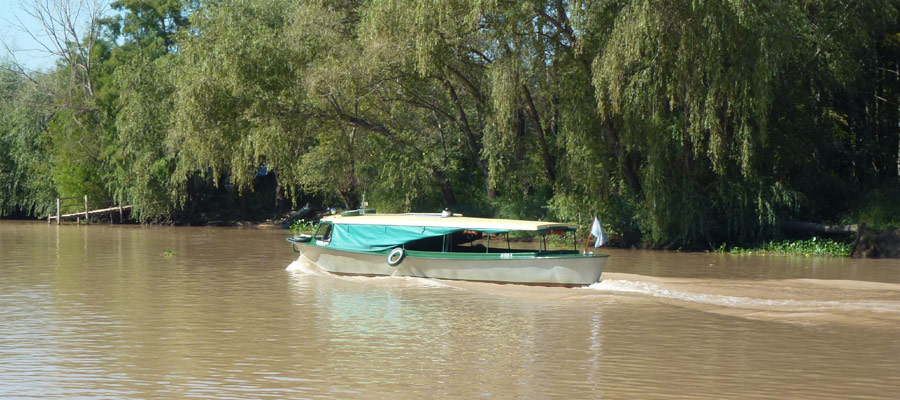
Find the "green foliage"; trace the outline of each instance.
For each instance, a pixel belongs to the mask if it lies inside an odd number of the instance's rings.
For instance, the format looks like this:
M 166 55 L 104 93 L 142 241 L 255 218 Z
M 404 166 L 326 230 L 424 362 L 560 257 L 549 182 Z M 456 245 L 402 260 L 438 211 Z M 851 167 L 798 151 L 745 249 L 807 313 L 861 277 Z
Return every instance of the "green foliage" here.
M 107 148 L 107 132 L 102 124 L 102 116 L 91 112 L 85 113 L 69 110 L 55 112 L 46 129 L 51 145 L 50 172 L 57 191 L 61 197 L 80 196 L 87 195 L 92 198 L 106 199 L 110 198 L 106 189 L 106 174 L 103 151 Z
M 141 56 L 148 58 L 156 58 L 168 53 L 176 47 L 176 35 L 189 25 L 188 11 L 196 6 L 196 0 L 119 0 L 113 2 L 110 6 L 120 13 L 115 16 L 104 21 L 112 37 L 122 37 L 125 43 L 116 50 L 127 51 L 138 50 Z
M 295 235 L 298 234 L 313 234 L 317 228 L 318 224 L 312 221 L 302 220 L 296 220 L 291 224 L 290 228 L 290 232 Z
M 113 177 L 108 186 L 121 203 L 134 205 L 134 213 L 143 219 L 166 215 L 176 209 L 173 200 L 176 189 L 171 182 L 174 168 L 174 153 L 165 145 L 166 135 L 171 124 L 171 115 L 174 108 L 172 95 L 174 87 L 170 80 L 173 68 L 171 56 L 164 56 L 153 60 L 138 57 L 116 70 L 116 85 L 120 88 L 120 100 L 122 105 L 116 117 L 117 151 L 111 158 L 111 164 L 115 167 Z
M 299 188 L 305 175 L 300 161 L 313 138 L 303 134 L 307 129 L 321 128 L 309 125 L 300 72 L 309 60 L 296 45 L 307 47 L 305 43 L 291 40 L 285 35 L 284 26 L 289 20 L 288 2 L 272 2 L 228 1 L 217 4 L 203 5 L 192 20 L 199 35 L 189 36 L 182 42 L 179 67 L 174 71 L 174 110 L 167 142 L 170 147 L 178 150 L 174 180 L 180 189 L 177 196 L 183 198 L 186 181 L 193 171 L 199 171 L 215 181 L 225 176 L 242 191 L 248 189 L 259 168 L 264 166 L 279 173 L 279 178 L 289 186 Z
M 380 212 L 432 211 L 446 207 L 470 215 L 559 220 L 587 225 L 596 214 L 617 243 L 672 248 L 698 248 L 714 243 L 752 243 L 775 237 L 780 219 L 862 222 L 879 226 L 896 225 L 895 188 L 900 169 L 900 44 L 896 0 L 814 0 L 805 2 L 716 0 L 702 1 L 622 0 L 613 2 L 495 1 L 348 1 L 230 0 L 211 2 L 184 0 L 118 0 L 111 5 L 119 12 L 103 21 L 104 35 L 96 45 L 89 73 L 63 64 L 42 78 L 52 92 L 41 99 L 23 77 L 4 79 L 4 100 L 0 136 L 0 184 L 14 194 L 0 199 L 0 214 L 36 208 L 47 197 L 87 193 L 134 204 L 141 220 L 225 218 L 234 213 L 264 213 L 273 195 L 283 204 L 315 197 L 330 206 L 357 208 L 363 194 Z
M 772 254 L 776 255 L 831 256 L 849 256 L 851 251 L 852 243 L 844 241 L 836 241 L 832 239 L 814 237 L 806 240 L 794 240 L 772 241 L 764 242 L 758 246 L 749 248 L 737 247 L 729 247 L 723 243 L 720 247 L 716 249 L 716 253 L 724 253 L 746 255 L 751 255 L 758 254 L 767 255 Z
M 27 103 L 42 100 L 42 96 L 30 90 L 29 86 L 9 71 L 0 68 L 0 216 L 7 215 L 42 217 L 47 215 L 56 196 L 51 180 L 47 152 L 50 147 L 43 131 L 48 116 L 40 110 L 30 107 Z
M 853 211 L 846 214 L 841 222 L 851 224 L 862 223 L 866 224 L 867 228 L 875 230 L 892 230 L 900 228 L 900 184 L 893 179 L 864 193 L 858 198 Z

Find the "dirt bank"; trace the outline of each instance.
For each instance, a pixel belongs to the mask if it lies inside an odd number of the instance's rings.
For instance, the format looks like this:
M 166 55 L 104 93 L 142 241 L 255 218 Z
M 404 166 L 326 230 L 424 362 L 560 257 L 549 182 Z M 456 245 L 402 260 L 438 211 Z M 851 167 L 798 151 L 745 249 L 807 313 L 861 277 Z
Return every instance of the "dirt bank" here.
M 855 243 L 850 256 L 857 258 L 900 258 L 900 230 L 875 231 L 866 229 L 864 225 L 861 226 Z

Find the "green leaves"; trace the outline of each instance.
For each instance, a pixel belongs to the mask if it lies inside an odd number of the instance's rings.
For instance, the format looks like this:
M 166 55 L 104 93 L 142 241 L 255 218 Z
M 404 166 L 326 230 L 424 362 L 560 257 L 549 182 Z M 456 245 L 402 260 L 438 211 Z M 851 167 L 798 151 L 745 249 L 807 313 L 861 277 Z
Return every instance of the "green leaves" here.
M 47 115 L 40 110 L 31 107 L 28 102 L 41 101 L 41 96 L 31 91 L 27 83 L 23 81 L 7 70 L 0 69 L 0 215 L 46 216 L 55 193 L 50 179 L 48 145 L 46 137 L 42 131 L 46 124 Z
M 59 89 L 44 111 L 33 113 L 10 102 L 0 143 L 27 151 L 0 151 L 0 182 L 16 194 L 0 201 L 3 213 L 29 206 L 21 200 L 85 189 L 135 204 L 142 218 L 173 217 L 210 191 L 247 199 L 265 170 L 281 192 L 295 200 L 313 195 L 327 203 L 355 207 L 364 192 L 374 207 L 390 211 L 431 210 L 449 207 L 471 214 L 581 221 L 598 212 L 622 242 L 679 248 L 770 237 L 782 217 L 839 218 L 857 193 L 896 177 L 900 83 L 896 0 L 839 1 L 637 0 L 563 2 L 540 0 L 501 2 L 480 0 L 408 1 L 120 0 L 112 4 L 121 13 L 105 21 L 106 35 L 94 45 L 91 95 L 68 83 L 80 72 L 61 67 L 45 78 Z M 4 90 L 24 100 L 23 82 L 4 81 Z M 41 189 L 18 182 L 33 171 Z
M 845 241 L 837 241 L 832 239 L 812 237 L 812 239 L 798 240 L 767 241 L 755 247 L 750 248 L 734 247 L 729 248 L 723 243 L 721 247 L 715 251 L 719 253 L 726 253 L 744 255 L 762 254 L 763 255 L 786 255 L 819 256 L 849 256 L 852 248 L 852 243 Z

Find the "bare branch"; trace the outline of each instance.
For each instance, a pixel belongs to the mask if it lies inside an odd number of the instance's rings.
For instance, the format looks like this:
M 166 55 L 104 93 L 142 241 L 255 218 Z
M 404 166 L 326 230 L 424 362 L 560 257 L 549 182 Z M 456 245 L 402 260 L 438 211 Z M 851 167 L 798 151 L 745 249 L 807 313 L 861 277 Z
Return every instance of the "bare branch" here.
M 484 103 L 485 99 L 479 88 L 467 77 L 461 72 L 448 63 L 446 65 L 447 69 L 461 81 L 465 84 L 465 85 L 471 92 L 476 100 L 480 103 Z
M 538 15 L 542 17 L 550 23 L 569 40 L 570 46 L 575 47 L 576 43 L 576 38 L 570 27 L 568 27 L 567 22 L 567 18 L 563 13 L 563 17 L 566 18 L 563 22 L 561 22 L 549 15 L 542 9 L 537 10 Z
M 70 81 L 66 84 L 70 90 L 75 89 L 87 98 L 93 98 L 95 85 L 91 77 L 94 47 L 99 39 L 100 31 L 99 22 L 109 9 L 108 0 L 31 0 L 28 6 L 23 8 L 22 12 L 35 21 L 38 27 L 32 28 L 17 16 L 12 26 L 36 43 L 39 48 L 27 50 L 41 52 L 47 57 L 62 60 L 72 72 L 69 77 Z M 21 50 L 14 49 L 10 42 L 5 38 L 0 37 L 3 48 L 9 53 L 12 66 L 6 68 L 34 84 L 47 86 L 49 82 L 40 82 L 37 78 L 41 73 L 27 67 L 17 55 Z M 68 103 L 79 103 L 70 99 L 62 99 L 58 92 L 45 89 L 41 91 L 53 93 L 55 100 Z

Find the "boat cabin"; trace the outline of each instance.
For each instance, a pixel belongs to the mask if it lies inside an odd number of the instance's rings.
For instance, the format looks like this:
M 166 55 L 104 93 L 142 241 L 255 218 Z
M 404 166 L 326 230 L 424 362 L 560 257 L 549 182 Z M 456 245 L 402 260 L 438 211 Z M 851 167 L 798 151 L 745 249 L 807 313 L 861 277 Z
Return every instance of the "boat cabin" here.
M 449 253 L 503 253 L 578 254 L 575 232 L 578 225 L 543 222 L 463 217 L 458 215 L 424 214 L 347 214 L 323 218 L 311 239 L 318 246 L 361 252 L 382 252 L 399 247 L 410 251 Z

